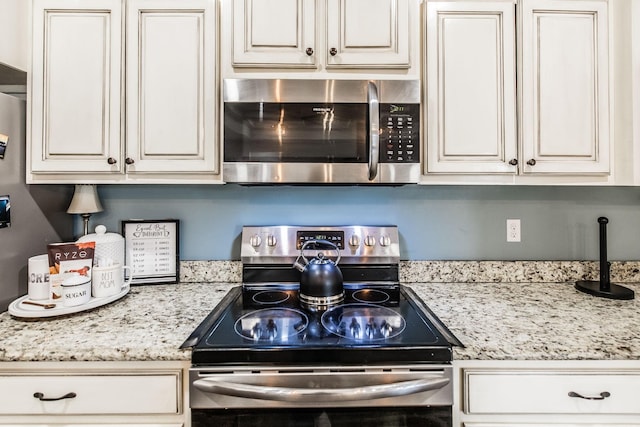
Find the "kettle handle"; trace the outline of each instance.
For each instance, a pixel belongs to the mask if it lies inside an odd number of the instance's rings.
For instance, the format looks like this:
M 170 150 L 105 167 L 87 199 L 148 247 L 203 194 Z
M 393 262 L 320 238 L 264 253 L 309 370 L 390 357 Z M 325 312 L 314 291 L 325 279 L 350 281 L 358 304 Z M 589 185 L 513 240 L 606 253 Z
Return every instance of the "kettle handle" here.
M 317 244 L 327 246 L 336 251 L 337 257 L 334 263 L 338 266 L 339 260 L 340 262 L 341 255 L 340 251 L 337 245 L 329 241 L 325 240 L 307 240 L 303 245 L 300 250 L 300 257 L 304 260 L 305 265 L 309 263 L 307 259 L 304 255 L 304 252 L 309 244 Z

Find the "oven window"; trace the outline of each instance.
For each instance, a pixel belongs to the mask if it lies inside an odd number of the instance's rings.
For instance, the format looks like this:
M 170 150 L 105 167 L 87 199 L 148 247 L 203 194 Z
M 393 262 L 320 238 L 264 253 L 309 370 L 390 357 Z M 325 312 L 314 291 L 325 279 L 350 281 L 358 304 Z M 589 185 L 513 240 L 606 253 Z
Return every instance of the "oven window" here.
M 224 161 L 229 162 L 259 162 L 366 163 L 368 154 L 367 147 L 367 104 L 357 103 L 323 104 L 311 103 L 224 103 Z
M 371 408 L 307 409 L 253 409 L 231 410 L 192 410 L 192 427 L 212 426 L 221 427 L 452 427 L 452 407 L 394 407 L 392 408 Z

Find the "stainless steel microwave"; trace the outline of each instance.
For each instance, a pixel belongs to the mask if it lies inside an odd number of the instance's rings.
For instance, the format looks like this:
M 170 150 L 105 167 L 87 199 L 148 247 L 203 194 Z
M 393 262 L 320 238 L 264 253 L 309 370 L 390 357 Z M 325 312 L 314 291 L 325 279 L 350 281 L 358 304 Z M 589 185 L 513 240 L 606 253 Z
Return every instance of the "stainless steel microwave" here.
M 420 85 L 418 80 L 325 80 L 225 79 L 223 89 L 224 108 L 223 115 L 223 180 L 230 183 L 257 184 L 287 183 L 292 184 L 398 184 L 417 183 L 420 175 Z

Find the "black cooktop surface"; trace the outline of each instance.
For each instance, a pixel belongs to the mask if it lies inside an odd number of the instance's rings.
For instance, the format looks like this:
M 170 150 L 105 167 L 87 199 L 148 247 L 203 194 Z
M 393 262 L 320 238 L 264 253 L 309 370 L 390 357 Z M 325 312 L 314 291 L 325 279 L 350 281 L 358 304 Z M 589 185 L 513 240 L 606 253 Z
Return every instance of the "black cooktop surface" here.
M 193 347 L 192 360 L 193 365 L 265 363 L 282 364 L 385 364 L 413 362 L 418 363 L 445 363 L 452 360 L 452 345 L 462 345 L 428 308 L 411 289 L 398 285 L 390 289 L 368 289 L 365 285 L 345 286 L 345 303 L 323 310 L 308 310 L 298 302 L 298 289 L 294 286 L 283 286 L 279 288 L 233 288 L 182 346 Z

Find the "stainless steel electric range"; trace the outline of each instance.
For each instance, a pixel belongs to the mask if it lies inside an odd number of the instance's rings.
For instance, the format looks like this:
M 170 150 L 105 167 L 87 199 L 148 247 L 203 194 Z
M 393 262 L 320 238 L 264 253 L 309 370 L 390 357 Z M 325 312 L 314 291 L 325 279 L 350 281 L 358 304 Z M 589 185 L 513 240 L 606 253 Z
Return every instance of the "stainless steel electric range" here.
M 243 426 L 395 426 L 450 426 L 453 397 L 452 347 L 463 345 L 411 289 L 399 283 L 399 234 L 396 226 L 272 226 L 243 228 L 241 246 L 243 284 L 231 290 L 182 345 L 192 348 L 192 367 L 190 371 L 190 406 L 192 410 L 192 425 Z M 337 248 L 340 258 L 338 265 L 343 277 L 344 298 L 338 303 L 310 307 L 299 300 L 300 271 L 292 267 L 299 259 L 304 244 L 306 257 L 325 261 L 333 253 L 308 241 L 329 242 Z

